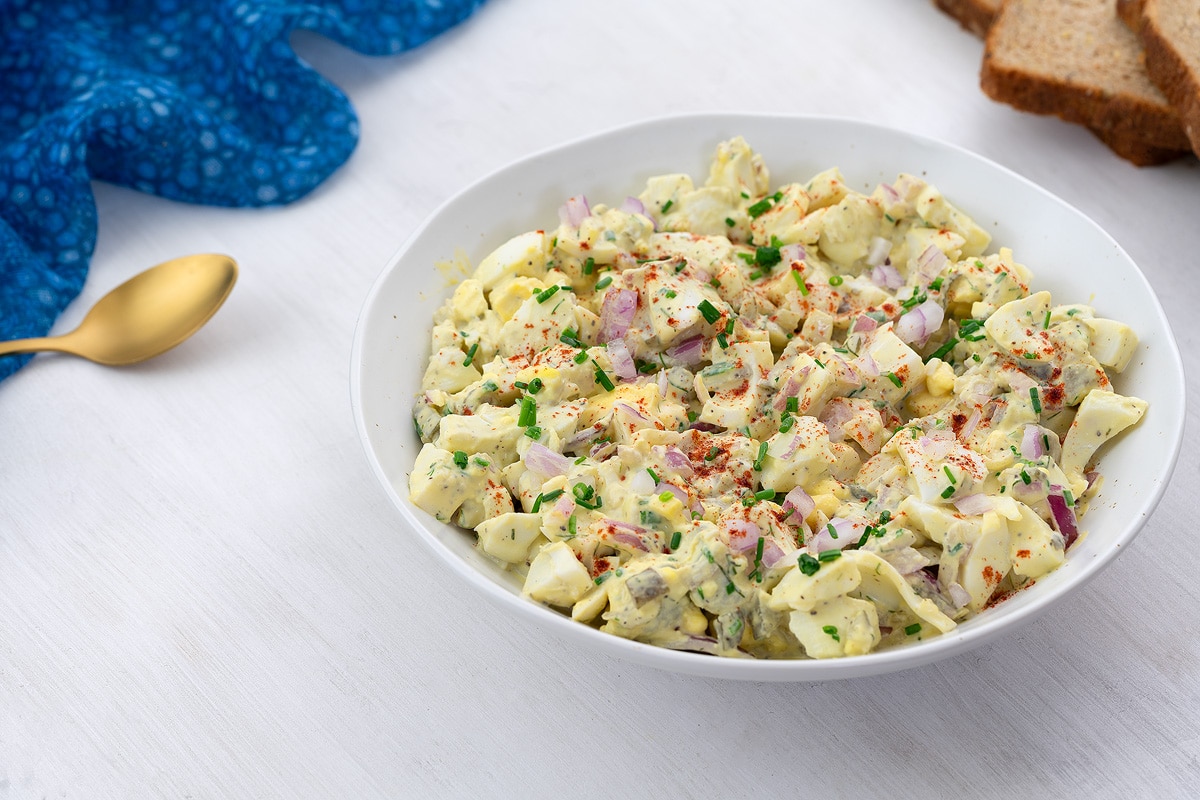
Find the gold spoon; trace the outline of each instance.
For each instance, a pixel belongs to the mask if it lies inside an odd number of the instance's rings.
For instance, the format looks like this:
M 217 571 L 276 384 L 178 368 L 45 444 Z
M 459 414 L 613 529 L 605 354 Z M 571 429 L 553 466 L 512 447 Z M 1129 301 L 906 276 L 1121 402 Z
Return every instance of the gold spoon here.
M 97 302 L 75 330 L 63 335 L 0 342 L 0 355 L 47 351 L 55 351 L 76 355 L 100 364 L 114 366 L 133 364 L 156 356 L 178 345 L 202 327 L 222 305 L 236 282 L 238 270 L 236 262 L 228 256 L 217 254 L 200 254 L 182 257 L 159 264 L 122 283 Z

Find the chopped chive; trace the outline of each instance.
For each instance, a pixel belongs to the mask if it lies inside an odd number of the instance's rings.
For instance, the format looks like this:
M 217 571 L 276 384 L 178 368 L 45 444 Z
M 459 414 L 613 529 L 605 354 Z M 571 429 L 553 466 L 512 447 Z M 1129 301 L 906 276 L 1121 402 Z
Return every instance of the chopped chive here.
M 772 204 L 772 200 L 769 198 L 765 198 L 748 207 L 747 212 L 752 218 L 757 218 L 771 208 Z
M 838 539 L 839 537 L 836 527 L 834 526 L 832 522 L 828 522 L 826 527 L 830 535 L 833 539 Z
M 463 362 L 463 366 L 470 366 L 479 348 L 479 342 L 474 342 L 468 350 L 464 361 Z
M 657 497 L 661 501 L 659 502 L 665 503 L 670 502 L 675 496 L 671 491 L 665 491 Z
M 735 222 L 731 217 L 726 217 L 725 222 L 728 227 L 734 227 L 736 223 Z
M 1049 453 L 1050 447 L 1048 435 L 1043 434 L 1042 439 L 1043 446 L 1046 452 Z
M 529 438 L 536 440 L 540 438 L 542 434 L 542 429 L 534 424 L 525 429 L 525 435 Z
M 755 263 L 769 271 L 771 267 L 779 263 L 782 259 L 779 248 L 774 246 L 764 247 L 760 246 L 756 248 L 754 259 Z
M 518 426 L 525 427 L 536 424 L 536 413 L 537 409 L 536 404 L 532 397 L 527 396 L 522 399 L 518 422 Z
M 672 289 L 666 289 L 663 293 L 666 298 L 671 299 L 676 299 L 677 295 L 676 291 Z
M 543 494 L 539 493 L 535 499 L 531 509 L 530 513 L 538 513 L 544 498 Z
M 943 469 L 949 480 L 951 485 L 956 485 L 957 481 L 953 473 L 948 465 L 943 465 Z
M 1031 482 L 1031 478 L 1025 469 L 1021 469 L 1020 476 L 1025 485 L 1029 485 Z
M 527 388 L 530 394 L 536 394 L 543 388 L 544 384 L 540 378 L 535 378 L 528 383 Z
M 929 284 L 929 290 L 936 291 L 940 290 L 943 283 L 943 278 L 939 276 L 939 277 Z
M 594 378 L 606 391 L 614 391 L 615 385 L 611 379 L 603 369 L 593 360 L 593 364 L 595 365 Z
M 715 459 L 720 452 L 720 449 L 716 446 L 712 446 L 709 452 L 705 457 L 705 461 L 711 461 Z
M 832 286 L 838 286 L 843 284 L 844 278 L 840 275 L 834 274 L 829 279 L 829 284 Z
M 781 421 L 779 429 L 780 432 L 785 433 L 789 431 L 793 426 L 795 422 L 795 418 L 791 416 L 786 416 Z
M 1063 495 L 1064 499 L 1068 506 L 1074 506 L 1075 504 L 1073 493 L 1067 489 L 1063 489 Z
M 772 489 L 764 489 L 757 492 L 753 495 L 756 501 L 773 500 L 775 493 Z
M 824 633 L 825 633 L 835 640 L 840 642 L 840 638 L 837 627 L 832 625 L 825 625 L 822 629 Z
M 466 452 L 460 450 L 454 451 L 453 457 L 454 463 L 461 469 L 465 469 L 468 462 L 468 456 Z
M 825 550 L 818 555 L 818 560 L 823 563 L 835 560 L 841 557 L 842 553 L 840 550 L 834 549 L 829 550 Z
M 819 368 L 824 369 L 826 368 L 825 364 L 818 359 L 817 360 L 814 356 L 814 361 Z
M 716 337 L 719 346 L 723 349 L 727 349 L 729 345 L 728 341 L 724 333 L 718 333 Z
M 1045 330 L 1048 330 L 1051 324 L 1051 313 L 1048 309 L 1045 314 L 1044 322 L 1043 326 Z
M 584 463 L 587 459 L 587 456 L 581 456 L 574 460 L 574 465 L 579 465 Z
M 764 441 L 760 443 L 756 459 L 753 463 L 753 471 L 761 471 L 768 448 L 768 442 Z
M 582 269 L 584 275 L 590 275 L 594 273 L 595 267 L 595 262 L 594 258 L 590 256 L 584 261 Z
M 559 285 L 553 285 L 536 294 L 536 299 L 539 304 L 543 303 L 559 291 Z
M 821 565 L 819 560 L 806 553 L 802 553 L 798 559 L 798 566 L 802 573 L 808 576 L 812 576 L 819 570 Z
M 709 282 L 710 286 L 715 289 L 720 289 L 721 285 L 718 279 L 714 277 Z
M 930 355 L 926 360 L 926 362 L 933 359 L 944 359 L 946 355 L 950 353 L 958 343 L 958 338 L 951 336 L 948 340 Z
M 559 340 L 563 343 L 576 347 L 584 347 L 583 343 L 578 337 L 577 333 L 571 328 L 566 328 L 560 335 Z
M 947 487 L 941 494 L 942 499 L 947 499 L 953 495 L 956 490 L 953 485 Z
M 682 533 L 679 531 L 674 531 L 669 544 L 669 548 L 673 551 L 678 549 L 682 539 Z
M 481 457 L 475 457 L 473 460 L 474 463 L 479 466 L 485 468 L 490 466 L 490 462 L 485 459 Z
M 650 468 L 646 468 L 646 471 L 655 482 L 656 484 L 660 482 L 660 479 L 658 475 L 654 470 Z
M 793 278 L 796 283 L 799 290 L 803 296 L 808 296 L 809 291 L 803 279 L 799 270 L 793 268 L 792 273 Z
M 885 372 L 885 376 L 897 387 L 902 387 L 903 381 L 893 372 Z
M 713 306 L 711 302 L 706 299 L 700 302 L 697 307 L 701 314 L 709 324 L 714 324 L 721 316 L 720 312 Z
M 674 204 L 673 199 L 668 199 L 661 207 L 661 213 L 667 213 Z
M 1033 360 L 1037 358 L 1036 354 L 1029 352 L 1023 352 L 1022 357 L 1028 360 Z
M 520 381 L 514 381 L 514 387 L 521 390 L 527 390 L 529 385 L 528 383 Z
M 1041 415 L 1042 407 L 1038 391 L 1036 387 L 1031 387 L 1029 390 L 1031 400 L 1034 412 Z
M 565 490 L 560 488 L 539 496 L 544 500 L 548 502 L 556 499 L 565 493 Z
M 786 410 L 791 413 L 795 414 L 798 413 L 799 401 L 798 397 L 792 396 L 794 397 L 788 397 L 786 401 Z
M 597 282 L 594 287 L 596 291 L 602 290 L 608 287 L 612 282 L 614 278 L 610 275 L 606 275 Z
M 581 364 L 588 360 L 589 357 L 587 351 L 582 350 L 575 355 L 573 359 L 575 364 Z
M 568 519 L 568 529 L 569 535 L 573 537 L 577 535 L 577 519 L 575 515 L 571 515 Z
M 921 623 L 914 623 L 905 627 L 904 630 L 907 635 L 913 635 L 920 632 L 922 628 Z

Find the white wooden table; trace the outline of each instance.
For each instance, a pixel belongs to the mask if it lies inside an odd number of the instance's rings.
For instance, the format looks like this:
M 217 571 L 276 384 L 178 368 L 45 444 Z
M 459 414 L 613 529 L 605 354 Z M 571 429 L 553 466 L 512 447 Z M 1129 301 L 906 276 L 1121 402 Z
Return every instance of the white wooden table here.
M 823 797 L 1185 797 L 1200 791 L 1200 674 L 1197 501 L 1200 431 L 1193 406 L 1183 456 L 1163 503 L 1130 550 L 1068 603 L 1006 640 L 934 666 L 877 678 L 812 685 L 737 684 L 673 676 L 566 647 L 535 628 L 499 616 L 405 531 L 365 464 L 350 412 L 348 374 L 355 321 L 369 286 L 395 249 L 430 211 L 469 182 L 523 155 L 597 130 L 662 114 L 696 111 L 808 112 L 873 120 L 963 145 L 1043 184 L 1097 220 L 1128 250 L 1157 288 L 1184 351 L 1192 397 L 1200 396 L 1193 304 L 1200 295 L 1200 161 L 1136 170 L 1079 128 L 991 103 L 977 88 L 982 45 L 922 0 L 773 1 L 760 3 L 493 0 L 465 24 L 409 56 L 371 60 L 307 34 L 294 40 L 303 57 L 347 92 L 361 116 L 362 142 L 350 162 L 312 196 L 289 207 L 265 210 L 200 209 L 97 184 L 101 237 L 84 293 L 59 322 L 68 330 L 100 294 L 144 267 L 187 252 L 227 251 L 242 263 L 241 283 L 211 325 L 182 347 L 140 367 L 115 370 L 64 357 L 41 356 L 0 388 L 0 798 L 423 797 Z

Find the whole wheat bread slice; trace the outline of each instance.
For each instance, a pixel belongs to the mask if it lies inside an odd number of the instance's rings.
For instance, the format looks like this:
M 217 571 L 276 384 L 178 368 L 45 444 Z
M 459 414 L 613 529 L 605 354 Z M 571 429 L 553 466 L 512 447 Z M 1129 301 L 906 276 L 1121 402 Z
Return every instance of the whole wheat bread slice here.
M 1141 19 L 1144 6 L 1144 0 L 1117 0 L 1117 14 L 1125 23 L 1128 27 L 1136 33 L 1139 32 L 1141 25 Z
M 981 38 L 985 37 L 1001 5 L 1003 0 L 934 0 L 937 7 L 958 21 L 963 28 Z
M 987 35 L 981 82 L 984 92 L 993 99 L 1033 113 L 1052 115 L 1087 126 L 1118 154 L 1138 164 L 1161 163 L 1190 151 L 1190 144 L 1173 109 L 1143 70 L 1139 40 L 1116 16 L 1116 0 L 1006 0 Z
M 1140 23 L 1137 29 L 1145 50 L 1145 65 L 1150 77 L 1172 104 L 1179 117 L 1194 152 L 1200 155 L 1200 3 L 1195 0 L 1142 0 Z

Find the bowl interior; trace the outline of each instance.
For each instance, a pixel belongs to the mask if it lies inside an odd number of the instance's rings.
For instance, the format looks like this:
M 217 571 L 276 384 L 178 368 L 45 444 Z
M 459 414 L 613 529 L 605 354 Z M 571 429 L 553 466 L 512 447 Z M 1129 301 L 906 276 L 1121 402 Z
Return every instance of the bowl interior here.
M 951 145 L 861 122 L 832 118 L 705 115 L 661 119 L 605 133 L 536 155 L 491 174 L 446 202 L 404 244 L 385 268 L 366 301 L 355 338 L 351 388 L 360 435 L 375 472 L 405 521 L 401 534 L 421 537 L 451 568 L 502 606 L 495 613 L 518 613 L 586 645 L 661 668 L 712 676 L 767 680 L 812 680 L 865 675 L 926 663 L 978 644 L 1049 607 L 1095 574 L 1132 540 L 1162 495 L 1179 452 L 1184 421 L 1184 386 L 1181 360 L 1165 316 L 1146 279 L 1119 245 L 1083 214 L 1013 172 Z M 472 265 L 516 233 L 557 225 L 557 209 L 568 196 L 579 194 L 611 205 L 640 192 L 648 176 L 682 171 L 702 183 L 716 144 L 738 134 L 765 158 L 773 185 L 805 179 L 830 166 L 839 166 L 850 186 L 869 193 L 875 185 L 908 171 L 930 182 L 992 234 L 992 250 L 1005 245 L 1034 272 L 1034 288 L 1051 290 L 1056 302 L 1084 302 L 1136 329 L 1141 345 L 1129 368 L 1114 380 L 1117 391 L 1142 397 L 1151 404 L 1143 422 L 1104 449 L 1100 466 L 1106 482 L 1080 525 L 1087 534 L 1071 551 L 1066 564 L 1037 583 L 944 636 L 889 651 L 829 661 L 738 661 L 664 650 L 601 633 L 520 597 L 518 580 L 475 550 L 473 533 L 440 523 L 410 504 L 407 497 L 408 473 L 421 445 L 413 430 L 411 412 L 427 359 L 432 315 L 462 275 L 434 265 L 464 253 Z

